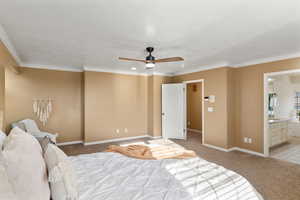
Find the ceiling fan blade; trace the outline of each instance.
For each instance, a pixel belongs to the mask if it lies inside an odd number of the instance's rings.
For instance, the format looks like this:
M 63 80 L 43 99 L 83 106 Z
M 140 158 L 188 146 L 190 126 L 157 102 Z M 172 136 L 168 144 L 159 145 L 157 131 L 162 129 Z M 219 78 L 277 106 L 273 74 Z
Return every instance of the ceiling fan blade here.
M 119 60 L 132 61 L 136 61 L 146 63 L 146 61 L 145 60 L 135 59 L 129 58 L 119 57 Z
M 168 62 L 185 61 L 184 60 L 182 57 L 170 57 L 172 58 L 167 58 L 159 59 L 155 60 L 155 63 Z

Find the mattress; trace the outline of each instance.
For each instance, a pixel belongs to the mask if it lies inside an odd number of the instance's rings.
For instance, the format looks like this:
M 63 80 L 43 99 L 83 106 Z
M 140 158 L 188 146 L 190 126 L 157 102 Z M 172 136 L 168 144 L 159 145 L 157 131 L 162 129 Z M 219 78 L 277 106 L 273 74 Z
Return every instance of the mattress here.
M 80 200 L 261 200 L 263 199 L 246 179 L 240 175 L 223 167 L 207 161 L 198 157 L 189 159 L 180 160 L 176 159 L 158 160 L 142 160 L 126 157 L 117 153 L 96 153 L 69 157 L 74 166 L 78 181 L 79 197 Z

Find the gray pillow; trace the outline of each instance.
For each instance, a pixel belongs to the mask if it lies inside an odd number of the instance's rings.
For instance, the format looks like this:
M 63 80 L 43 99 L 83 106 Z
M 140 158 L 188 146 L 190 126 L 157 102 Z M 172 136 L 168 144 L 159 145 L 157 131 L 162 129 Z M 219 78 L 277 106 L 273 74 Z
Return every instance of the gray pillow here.
M 46 151 L 49 143 L 50 144 L 56 144 L 54 143 L 53 143 L 49 137 L 48 136 L 44 136 L 42 140 L 39 140 L 40 144 L 42 148 L 44 154 Z
M 25 125 L 23 122 L 14 122 L 16 123 L 12 123 L 11 127 L 12 125 L 12 129 L 16 127 L 17 127 L 26 132 L 27 132 Z

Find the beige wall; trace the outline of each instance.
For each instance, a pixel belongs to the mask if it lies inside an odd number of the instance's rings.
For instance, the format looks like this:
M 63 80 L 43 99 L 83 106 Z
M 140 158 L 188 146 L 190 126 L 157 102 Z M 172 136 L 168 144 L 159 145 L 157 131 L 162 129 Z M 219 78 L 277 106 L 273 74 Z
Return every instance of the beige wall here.
M 147 127 L 148 118 L 147 120 L 148 84 L 148 77 L 146 76 L 125 75 L 101 72 L 84 72 L 85 88 L 85 101 L 85 132 L 84 141 L 89 142 L 98 141 L 116 138 L 138 136 L 147 134 Z M 119 134 L 115 131 L 119 129 Z M 126 128 L 128 132 L 125 131 Z
M 235 99 L 236 91 L 236 86 L 235 69 L 231 68 L 227 71 L 227 117 L 228 121 L 227 122 L 227 134 L 228 132 L 227 140 L 228 148 L 235 147 L 236 145 L 236 130 L 235 128 L 237 119 L 236 116 L 236 97 Z
M 4 116 L 5 100 L 5 68 L 2 66 L 0 66 L 0 130 L 4 131 Z
M 39 127 L 43 130 L 50 132 L 56 132 L 60 134 L 57 142 L 64 142 L 81 140 L 83 134 L 82 103 L 82 73 L 76 72 L 57 71 L 27 68 L 22 68 L 21 74 L 15 74 L 10 70 L 6 69 L 6 106 L 5 108 L 6 124 L 7 131 L 9 129 L 11 123 L 26 118 L 30 118 L 34 119 L 38 122 L 37 118 L 33 113 L 32 104 L 34 98 L 46 98 L 50 97 L 53 101 L 53 112 L 48 122 L 44 128 L 40 122 Z
M 32 110 L 32 98 L 50 97 L 54 99 L 54 112 L 48 124 L 44 128 L 39 124 L 46 131 L 60 133 L 59 142 L 63 142 L 79 140 L 92 141 L 149 134 L 156 137 L 161 135 L 161 83 L 180 82 L 190 80 L 204 79 L 205 96 L 216 95 L 216 103 L 205 102 L 205 118 L 204 122 L 205 142 L 219 147 L 228 148 L 235 146 L 263 153 L 263 74 L 267 72 L 274 72 L 300 68 L 300 59 L 291 59 L 239 68 L 231 68 L 227 67 L 171 77 L 157 76 L 137 76 L 95 72 L 87 72 L 83 73 L 55 71 L 22 68 L 22 73 L 18 75 L 9 70 L 10 66 L 16 66 L 16 63 L 3 44 L 0 41 L 0 110 L 4 108 L 5 112 L 4 124 L 8 128 L 10 123 L 27 117 L 34 117 Z M 254 140 L 252 144 L 243 144 L 243 137 L 250 137 Z M 206 112 L 209 106 L 214 107 L 215 112 Z M 5 84 L 3 80 L 3 71 L 1 67 L 5 67 Z M 5 96 L 2 89 L 6 83 Z M 120 129 L 120 133 L 116 134 L 115 129 Z M 128 128 L 128 134 L 123 130 Z
M 188 128 L 197 130 L 201 131 L 202 129 L 202 83 L 200 82 L 196 83 L 193 83 L 187 84 L 187 126 Z
M 300 58 L 298 59 L 292 59 L 249 66 L 235 69 L 236 93 L 235 97 L 236 105 L 235 117 L 236 141 L 236 145 L 243 148 L 263 153 L 263 136 L 264 138 L 263 131 L 264 122 L 263 119 L 263 113 L 264 99 L 263 94 L 264 90 L 263 83 L 263 79 L 264 73 L 282 71 L 294 69 L 300 69 Z M 243 137 L 251 137 L 254 143 L 250 144 L 243 143 Z
M 205 143 L 213 145 L 224 148 L 229 148 L 228 139 L 228 101 L 228 80 L 229 72 L 231 68 L 226 67 L 217 69 L 202 71 L 183 75 L 173 76 L 173 82 L 180 82 L 192 80 L 204 79 L 204 96 L 215 95 L 216 99 L 215 103 L 205 102 L 204 109 L 204 127 Z M 209 107 L 214 107 L 214 112 L 208 112 L 207 109 Z
M 8 50 L 0 40 L 0 130 L 4 130 L 5 128 L 5 110 L 4 112 L 5 106 L 5 68 L 9 68 L 12 66 L 16 66 L 17 64 L 13 57 L 11 55 Z
M 296 69 L 300 69 L 300 59 L 291 59 L 261 64 L 238 68 L 222 68 L 183 75 L 173 77 L 173 82 L 180 82 L 190 80 L 205 79 L 205 96 L 212 95 L 216 95 L 216 101 L 215 105 L 205 102 L 205 119 L 204 123 L 205 131 L 205 142 L 220 147 L 229 148 L 234 146 L 258 152 L 263 153 L 263 136 L 263 91 L 263 77 L 264 73 L 275 72 Z M 243 137 L 249 137 L 253 139 L 252 144 L 247 144 L 243 142 Z M 207 110 L 208 105 L 215 107 L 215 113 L 208 113 Z

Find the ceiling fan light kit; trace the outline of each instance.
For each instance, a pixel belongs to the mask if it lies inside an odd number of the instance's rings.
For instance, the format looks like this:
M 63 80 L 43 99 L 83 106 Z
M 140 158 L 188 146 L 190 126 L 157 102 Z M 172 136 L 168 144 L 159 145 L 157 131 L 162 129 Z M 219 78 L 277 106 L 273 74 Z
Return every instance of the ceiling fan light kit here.
M 149 63 L 146 63 L 145 67 L 146 65 L 146 69 L 151 69 L 155 67 L 155 64 L 151 62 L 147 62 Z
M 155 67 L 155 63 L 172 62 L 181 61 L 185 60 L 181 57 L 174 57 L 161 59 L 155 60 L 155 58 L 156 57 L 152 56 L 152 51 L 153 53 L 154 49 L 153 47 L 147 47 L 146 50 L 149 54 L 146 58 L 145 60 L 138 59 L 134 59 L 130 58 L 119 57 L 120 60 L 130 61 L 134 61 L 141 62 L 145 63 L 145 68 L 148 69 L 153 69 Z

